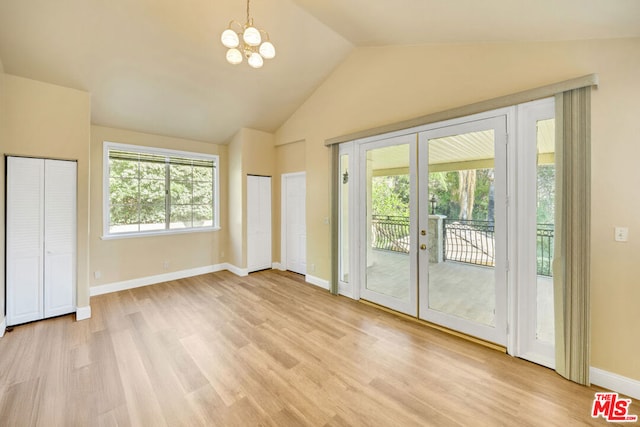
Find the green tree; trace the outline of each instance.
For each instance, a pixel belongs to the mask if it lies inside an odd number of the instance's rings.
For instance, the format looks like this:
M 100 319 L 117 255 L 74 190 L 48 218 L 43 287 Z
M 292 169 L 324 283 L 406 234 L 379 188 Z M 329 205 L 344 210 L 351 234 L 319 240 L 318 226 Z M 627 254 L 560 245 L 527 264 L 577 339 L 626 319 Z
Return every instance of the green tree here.
M 410 189 L 409 175 L 391 175 L 389 176 L 378 176 L 372 178 L 372 198 L 371 202 L 373 215 L 404 216 L 409 217 Z
M 555 165 L 551 164 L 549 165 L 539 165 L 537 169 L 537 220 L 538 224 L 554 224 L 555 206 Z
M 110 200 L 111 208 L 110 215 L 111 225 L 145 224 L 154 226 L 151 228 L 164 228 L 166 220 L 166 209 L 167 195 L 166 180 L 167 166 L 163 157 L 160 161 L 142 161 L 127 159 L 111 159 L 109 160 L 110 174 Z M 209 167 L 186 164 L 169 164 L 170 192 L 169 190 L 170 224 L 189 227 L 211 224 L 213 219 L 213 170 Z

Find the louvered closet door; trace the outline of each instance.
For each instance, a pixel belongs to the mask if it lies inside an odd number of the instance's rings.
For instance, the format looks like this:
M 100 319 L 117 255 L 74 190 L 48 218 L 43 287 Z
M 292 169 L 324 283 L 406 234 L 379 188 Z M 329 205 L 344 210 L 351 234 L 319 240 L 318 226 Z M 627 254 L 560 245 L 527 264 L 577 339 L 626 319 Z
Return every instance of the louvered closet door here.
M 43 267 L 44 245 L 44 162 L 40 159 L 7 157 L 7 220 L 6 233 L 7 255 L 6 260 L 7 282 L 7 325 L 13 325 L 23 323 L 43 318 L 43 282 L 44 276 Z
M 49 317 L 75 312 L 76 277 L 76 162 L 67 161 L 45 160 L 44 225 L 44 317 Z

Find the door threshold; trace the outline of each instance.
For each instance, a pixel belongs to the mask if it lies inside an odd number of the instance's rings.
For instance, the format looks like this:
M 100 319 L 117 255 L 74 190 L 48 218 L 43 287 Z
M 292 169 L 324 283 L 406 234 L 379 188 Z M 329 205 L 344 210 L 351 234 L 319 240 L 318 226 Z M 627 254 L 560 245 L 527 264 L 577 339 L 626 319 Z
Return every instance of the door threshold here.
M 508 350 L 504 346 L 462 333 L 440 325 L 412 316 L 397 311 L 373 302 L 362 299 L 358 302 L 381 310 L 397 316 L 431 328 L 463 339 L 483 346 L 506 354 Z

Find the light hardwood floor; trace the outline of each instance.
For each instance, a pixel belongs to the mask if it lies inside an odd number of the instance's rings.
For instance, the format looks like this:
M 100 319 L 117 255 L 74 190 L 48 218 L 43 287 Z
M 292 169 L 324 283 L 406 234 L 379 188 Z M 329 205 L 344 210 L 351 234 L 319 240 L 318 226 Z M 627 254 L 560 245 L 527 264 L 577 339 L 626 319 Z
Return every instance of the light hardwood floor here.
M 325 291 L 306 284 L 299 275 L 269 270 L 241 278 L 225 271 L 91 298 L 93 318 L 78 323 L 69 315 L 17 327 L 0 340 L 0 425 L 5 426 L 164 426 L 343 426 L 347 425 L 392 426 L 494 426 L 498 425 L 539 426 L 607 425 L 603 420 L 589 417 L 595 389 L 576 385 L 543 368 L 346 298 L 331 296 Z M 630 413 L 640 414 L 640 407 L 634 402 Z

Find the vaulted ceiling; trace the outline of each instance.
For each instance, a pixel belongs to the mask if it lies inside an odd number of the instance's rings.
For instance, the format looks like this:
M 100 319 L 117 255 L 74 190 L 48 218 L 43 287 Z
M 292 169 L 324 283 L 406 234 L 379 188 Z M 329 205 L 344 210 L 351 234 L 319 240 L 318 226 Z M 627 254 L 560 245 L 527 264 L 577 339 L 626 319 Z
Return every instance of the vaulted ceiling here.
M 0 57 L 6 73 L 87 91 L 92 94 L 92 123 L 218 143 L 224 142 L 240 128 L 247 127 L 273 132 L 290 116 L 349 54 L 355 47 L 416 44 L 569 40 L 582 39 L 640 37 L 640 0 L 393 0 L 252 0 L 251 9 L 256 25 L 268 31 L 278 55 L 259 70 L 250 69 L 245 63 L 233 67 L 225 61 L 225 49 L 220 43 L 220 34 L 232 18 L 244 22 L 247 3 L 243 0 L 109 0 L 1 0 L 0 5 Z

